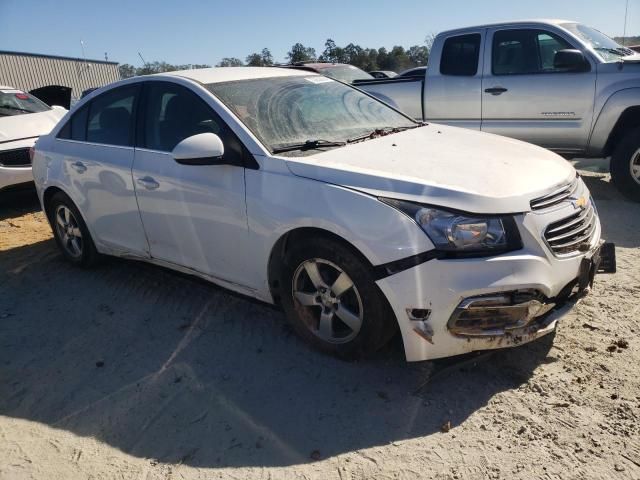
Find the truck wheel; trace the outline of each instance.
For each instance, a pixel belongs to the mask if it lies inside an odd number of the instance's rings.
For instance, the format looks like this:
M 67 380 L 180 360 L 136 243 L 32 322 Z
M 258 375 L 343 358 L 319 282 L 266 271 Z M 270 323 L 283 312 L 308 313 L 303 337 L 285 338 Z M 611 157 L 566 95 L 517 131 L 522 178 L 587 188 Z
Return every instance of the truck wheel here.
M 626 135 L 616 147 L 612 156 L 610 169 L 613 182 L 620 191 L 626 196 L 633 201 L 640 202 L 640 128 L 629 131 Z
M 344 359 L 353 359 L 365 356 L 378 350 L 390 340 L 397 328 L 395 316 L 385 297 L 375 282 L 371 266 L 341 243 L 332 239 L 319 237 L 308 241 L 301 245 L 295 246 L 287 253 L 280 277 L 280 281 L 283 288 L 282 305 L 288 320 L 298 335 L 319 350 Z
M 73 264 L 84 267 L 89 267 L 94 265 L 99 259 L 100 255 L 97 251 L 84 221 L 79 211 L 71 199 L 64 192 L 57 192 L 51 199 L 46 209 L 49 221 L 52 228 L 55 240 L 64 257 Z

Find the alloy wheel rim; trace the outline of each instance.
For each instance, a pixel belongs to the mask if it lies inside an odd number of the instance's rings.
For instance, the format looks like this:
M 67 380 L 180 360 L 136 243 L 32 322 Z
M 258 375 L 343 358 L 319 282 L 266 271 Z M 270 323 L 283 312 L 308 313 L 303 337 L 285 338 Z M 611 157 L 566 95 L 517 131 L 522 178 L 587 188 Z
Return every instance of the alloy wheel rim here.
M 640 148 L 631 156 L 630 165 L 630 172 L 632 177 L 636 183 L 640 184 Z
M 82 256 L 83 248 L 83 243 L 82 234 L 78 222 L 73 213 L 69 208 L 61 204 L 56 210 L 55 215 L 55 222 L 57 233 L 63 247 L 68 254 L 75 258 Z
M 295 307 L 307 327 L 314 335 L 327 342 L 334 344 L 347 343 L 357 336 L 362 326 L 363 320 L 363 308 L 360 294 L 351 278 L 337 265 L 327 260 L 316 258 L 303 261 L 295 271 L 292 284 L 292 293 Z

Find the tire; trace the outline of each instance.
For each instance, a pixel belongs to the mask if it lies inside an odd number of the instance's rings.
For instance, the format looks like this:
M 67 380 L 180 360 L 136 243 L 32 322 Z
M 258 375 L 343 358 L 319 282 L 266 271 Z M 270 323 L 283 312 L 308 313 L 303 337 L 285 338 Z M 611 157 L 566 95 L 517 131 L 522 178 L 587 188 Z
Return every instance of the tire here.
M 280 274 L 281 300 L 287 319 L 299 336 L 318 350 L 346 360 L 364 357 L 378 350 L 390 341 L 397 329 L 396 318 L 385 297 L 375 282 L 371 265 L 342 243 L 330 238 L 318 237 L 292 247 L 286 254 Z
M 612 156 L 610 169 L 613 183 L 626 197 L 633 201 L 640 202 L 640 128 L 636 128 L 627 133 L 616 147 Z M 631 172 L 635 169 L 635 175 Z
M 75 265 L 86 268 L 93 266 L 99 261 L 100 257 L 86 225 L 79 211 L 71 199 L 64 192 L 56 192 L 47 205 L 47 214 L 53 233 L 57 245 L 66 260 Z

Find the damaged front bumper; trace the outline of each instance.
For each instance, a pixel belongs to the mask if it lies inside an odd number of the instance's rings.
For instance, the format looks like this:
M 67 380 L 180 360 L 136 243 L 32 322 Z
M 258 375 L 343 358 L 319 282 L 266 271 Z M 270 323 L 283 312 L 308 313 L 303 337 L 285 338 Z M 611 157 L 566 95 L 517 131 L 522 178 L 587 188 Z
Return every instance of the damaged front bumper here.
M 449 260 L 434 260 L 379 281 L 378 284 L 389 300 L 399 321 L 408 362 L 445 357 L 474 351 L 516 346 L 539 338 L 553 331 L 559 319 L 566 315 L 590 291 L 596 272 L 615 272 L 615 250 L 611 244 L 601 245 L 599 241 L 590 252 L 571 258 L 558 259 L 524 251 L 483 259 Z

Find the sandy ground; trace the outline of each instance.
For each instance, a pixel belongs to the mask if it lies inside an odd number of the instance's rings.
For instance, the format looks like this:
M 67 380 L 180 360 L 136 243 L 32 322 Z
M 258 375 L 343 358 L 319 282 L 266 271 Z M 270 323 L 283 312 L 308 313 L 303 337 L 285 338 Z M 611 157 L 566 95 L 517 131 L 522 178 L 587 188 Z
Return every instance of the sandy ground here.
M 287 478 L 352 480 L 364 478 L 521 479 L 640 478 L 640 206 L 622 200 L 604 175 L 591 172 L 586 179 L 598 203 L 606 237 L 618 244 L 618 274 L 598 277 L 594 293 L 561 323 L 556 336 L 514 349 L 444 361 L 405 364 L 398 341 L 368 362 L 344 363 L 307 349 L 287 328 L 279 311 L 191 278 L 141 263 L 111 260 L 91 272 L 69 267 L 58 253 L 32 193 L 0 197 L 0 479 L 124 479 Z

